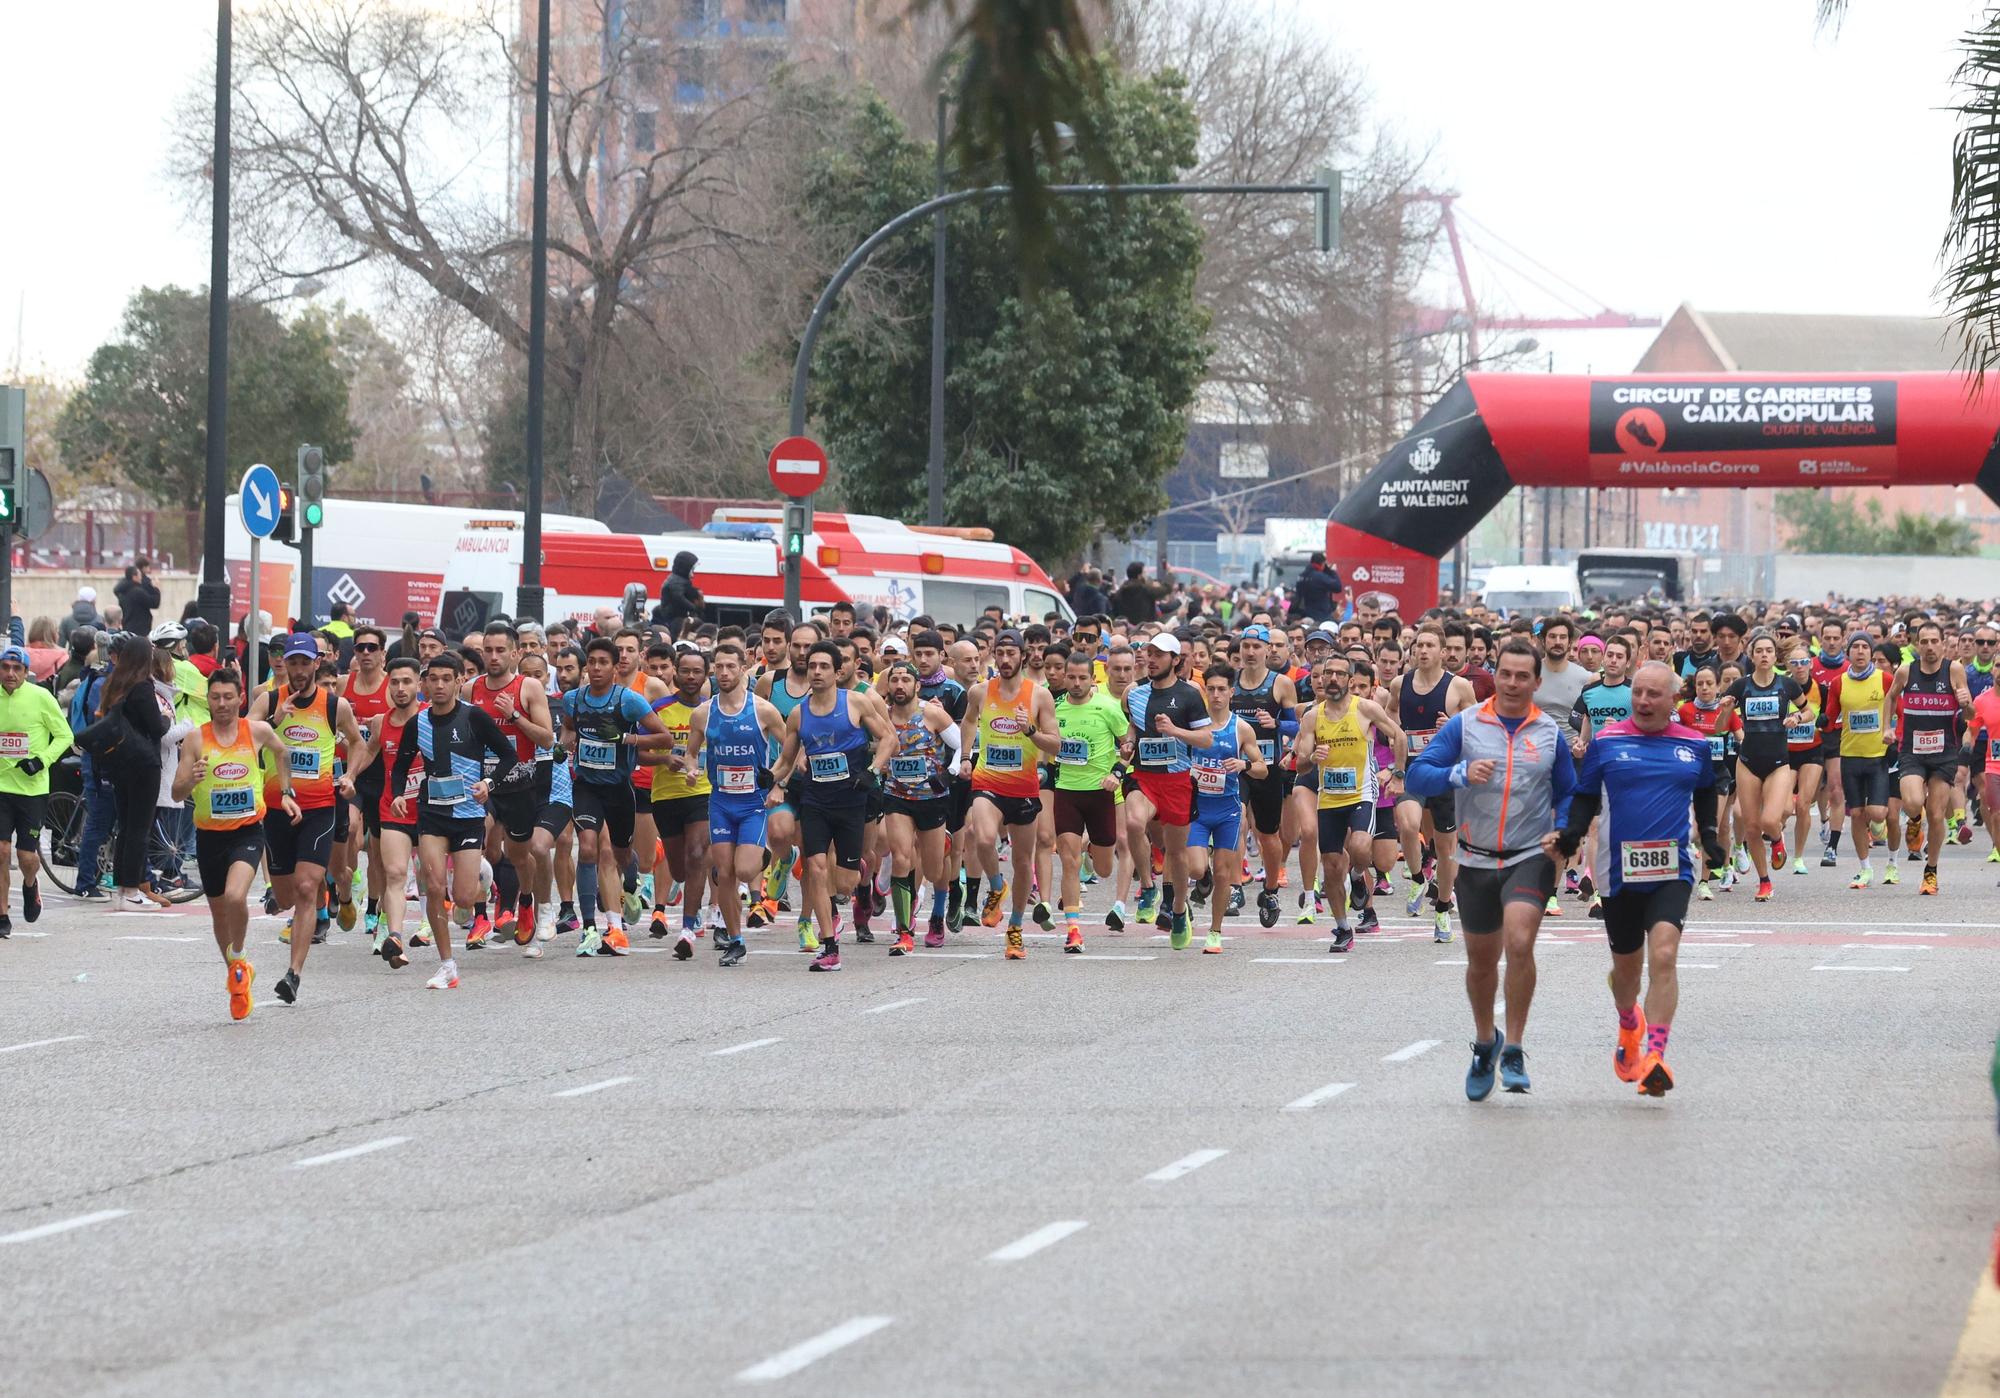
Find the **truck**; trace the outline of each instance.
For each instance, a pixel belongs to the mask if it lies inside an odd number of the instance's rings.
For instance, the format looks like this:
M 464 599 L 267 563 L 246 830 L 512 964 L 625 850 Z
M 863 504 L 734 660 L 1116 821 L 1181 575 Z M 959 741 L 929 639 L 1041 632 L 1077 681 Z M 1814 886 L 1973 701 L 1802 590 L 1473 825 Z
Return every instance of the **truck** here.
M 1533 615 L 1576 610 L 1582 601 L 1574 568 L 1562 565 L 1500 565 L 1489 569 L 1480 598 L 1486 607 L 1507 616 L 1522 613 Z
M 1650 598 L 1671 602 L 1692 600 L 1696 593 L 1698 573 L 1694 554 L 1659 549 L 1600 549 L 1583 550 L 1576 555 L 1575 568 L 1579 590 L 1585 599 L 1593 601 L 1620 602 Z

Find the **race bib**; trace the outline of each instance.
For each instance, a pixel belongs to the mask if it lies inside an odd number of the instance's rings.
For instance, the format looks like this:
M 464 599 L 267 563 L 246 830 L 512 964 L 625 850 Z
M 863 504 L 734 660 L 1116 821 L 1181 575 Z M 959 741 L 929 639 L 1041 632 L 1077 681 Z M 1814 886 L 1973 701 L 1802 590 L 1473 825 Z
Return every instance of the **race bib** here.
M 1810 718 L 1788 724 L 1785 731 L 1788 742 L 1795 745 L 1807 745 L 1814 741 L 1816 733 L 1816 724 Z
M 1724 759 L 1726 750 L 1726 740 L 1723 734 L 1708 734 L 1708 741 L 1713 761 L 1720 761 Z
M 1137 754 L 1139 761 L 1146 763 L 1171 763 L 1174 759 L 1177 740 L 1169 737 L 1142 737 L 1137 743 Z
M 1849 731 L 1858 734 L 1871 734 L 1881 731 L 1881 713 L 1877 708 L 1852 711 L 1848 716 Z
M 423 780 L 421 772 L 413 771 L 407 778 L 403 795 L 408 798 L 414 799 L 419 795 Z
M 997 745 L 988 749 L 985 754 L 985 765 L 988 770 L 998 772 L 1020 772 L 1023 766 L 1023 751 L 1017 746 L 1010 745 L 1002 746 Z
M 455 806 L 467 799 L 467 786 L 463 778 L 455 774 L 447 776 L 432 776 L 429 780 L 427 790 L 427 803 L 436 806 Z
M 1357 768 L 1350 766 L 1342 767 L 1323 767 L 1320 771 L 1320 790 L 1338 793 L 1355 793 L 1359 791 L 1359 774 Z
M 0 733 L 0 758 L 24 758 L 31 755 L 30 737 L 24 733 Z
M 235 819 L 253 814 L 255 810 L 255 793 L 253 789 L 244 787 L 212 788 L 209 793 L 209 816 L 215 819 Z
M 1678 842 L 1671 840 L 1621 842 L 1619 849 L 1620 866 L 1623 880 L 1628 883 L 1660 882 L 1677 878 L 1680 872 Z
M 1277 761 L 1276 744 L 1274 740 L 1258 740 L 1257 746 L 1260 753 L 1265 762 L 1269 763 Z
M 1089 743 L 1083 739 L 1061 739 L 1058 755 L 1058 762 L 1064 765 L 1086 765 L 1089 760 Z
M 1922 755 L 1937 755 L 1943 753 L 1945 749 L 1946 732 L 1940 729 L 1928 729 L 1910 732 L 1910 749 L 1913 754 Z
M 584 738 L 579 741 L 577 761 L 580 767 L 596 771 L 613 771 L 617 770 L 618 744 L 595 739 Z
M 1227 789 L 1228 773 L 1218 767 L 1201 766 L 1194 768 L 1195 786 L 1198 793 L 1219 796 L 1225 794 Z
M 811 754 L 809 758 L 809 774 L 812 781 L 819 782 L 833 782 L 847 779 L 849 773 L 847 752 Z
M 1780 695 L 1751 695 L 1746 698 L 1744 713 L 1747 720 L 1764 720 L 1780 718 Z
M 1988 763 L 2000 763 L 2000 738 L 1989 738 Z
M 891 768 L 891 776 L 899 782 L 910 783 L 922 782 L 928 777 L 929 760 L 921 756 L 898 756 L 892 759 Z
M 320 753 L 317 749 L 291 748 L 289 752 L 289 764 L 291 775 L 295 778 L 316 779 L 321 773 Z
M 1427 733 L 1407 733 L 1408 751 L 1412 756 L 1423 750 L 1434 735 Z
M 745 795 L 754 793 L 756 789 L 756 774 L 754 768 L 746 766 L 719 766 L 716 771 L 716 788 L 724 794 Z

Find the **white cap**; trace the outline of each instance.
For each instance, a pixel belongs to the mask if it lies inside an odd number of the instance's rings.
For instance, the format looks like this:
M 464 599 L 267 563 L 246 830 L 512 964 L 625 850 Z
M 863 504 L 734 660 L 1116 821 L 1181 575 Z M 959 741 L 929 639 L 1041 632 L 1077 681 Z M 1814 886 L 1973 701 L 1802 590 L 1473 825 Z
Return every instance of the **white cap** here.
M 97 597 L 97 593 L 94 587 L 86 585 L 79 588 L 76 600 L 95 603 Z
M 891 636 L 884 639 L 880 646 L 881 653 L 887 655 L 908 655 L 908 649 L 901 637 Z
M 1161 632 L 1153 637 L 1147 642 L 1147 646 L 1177 656 L 1181 653 L 1181 645 L 1176 636 L 1169 632 Z

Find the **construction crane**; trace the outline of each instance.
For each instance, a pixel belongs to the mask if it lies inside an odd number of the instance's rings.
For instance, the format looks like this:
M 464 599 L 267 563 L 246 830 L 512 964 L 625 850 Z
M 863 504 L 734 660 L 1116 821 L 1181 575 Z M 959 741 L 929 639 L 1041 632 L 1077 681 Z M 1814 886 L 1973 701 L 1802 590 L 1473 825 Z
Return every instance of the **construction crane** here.
M 1417 191 L 1404 195 L 1407 200 L 1438 204 L 1441 224 L 1452 254 L 1462 301 L 1462 309 L 1414 307 L 1414 336 L 1420 338 L 1443 333 L 1463 333 L 1468 365 L 1479 360 L 1479 333 L 1483 330 L 1560 330 L 1657 328 L 1661 319 L 1611 310 L 1605 303 L 1470 217 L 1456 210 L 1457 193 Z M 1481 246 L 1483 255 L 1579 314 L 1564 317 L 1498 316 L 1481 312 L 1475 296 L 1459 220 L 1476 229 L 1482 244 L 1497 244 L 1542 274 L 1540 278 L 1516 265 L 1489 246 Z M 1541 278 L 1552 280 L 1568 291 L 1559 290 Z

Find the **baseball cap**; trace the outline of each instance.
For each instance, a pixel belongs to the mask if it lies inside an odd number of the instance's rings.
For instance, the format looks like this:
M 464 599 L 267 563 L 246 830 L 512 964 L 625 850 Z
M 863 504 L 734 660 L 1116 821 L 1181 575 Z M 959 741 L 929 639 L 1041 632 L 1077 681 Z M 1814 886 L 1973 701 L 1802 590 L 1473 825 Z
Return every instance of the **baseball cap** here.
M 319 656 L 318 643 L 313 635 L 304 633 L 292 633 L 286 639 L 282 653 L 283 657 L 304 656 L 317 660 Z
M 23 646 L 9 644 L 0 649 L 0 662 L 13 661 L 21 664 L 25 667 L 32 666 L 28 651 Z
M 1253 624 L 1244 628 L 1240 638 L 1245 640 L 1254 639 L 1265 642 L 1270 642 L 1270 631 L 1267 626 L 1260 624 Z
M 905 655 L 909 652 L 902 638 L 892 636 L 883 640 L 879 648 L 883 655 Z
M 420 633 L 419 639 L 429 639 L 437 641 L 442 644 L 449 644 L 442 632 L 436 628 L 428 628 Z
M 1020 631 L 1012 628 L 1007 628 L 998 632 L 993 639 L 993 646 L 1009 645 L 1019 648 L 1023 645 L 1022 635 Z
M 1306 641 L 1321 640 L 1331 644 L 1337 645 L 1339 640 L 1338 633 L 1330 628 L 1322 626 L 1317 628 L 1308 634 Z
M 1163 632 L 1151 638 L 1147 643 L 1147 647 L 1174 655 L 1180 655 L 1182 648 L 1179 639 L 1171 633 Z

